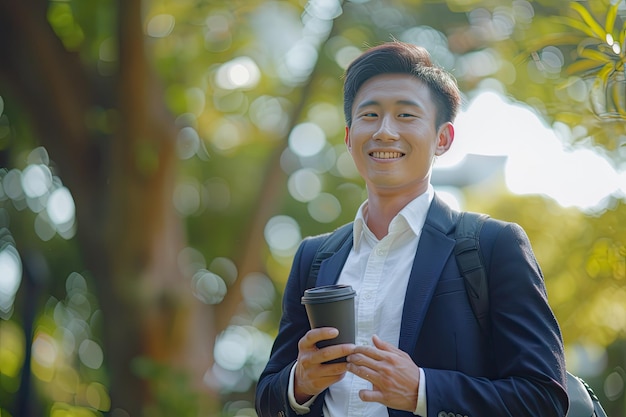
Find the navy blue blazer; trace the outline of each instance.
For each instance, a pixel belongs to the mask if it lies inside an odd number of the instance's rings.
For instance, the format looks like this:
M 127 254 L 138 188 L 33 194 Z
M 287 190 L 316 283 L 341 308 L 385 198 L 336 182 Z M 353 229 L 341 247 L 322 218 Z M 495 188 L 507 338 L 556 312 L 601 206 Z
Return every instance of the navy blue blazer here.
M 408 353 L 426 375 L 427 417 L 442 416 L 491 417 L 505 416 L 520 417 L 564 417 L 568 406 L 563 345 L 559 326 L 548 304 L 543 277 L 525 232 L 516 224 L 490 219 L 483 226 L 480 237 L 481 252 L 488 270 L 491 334 L 488 338 L 482 333 L 472 311 L 454 255 L 454 230 L 458 214 L 435 195 L 426 218 L 410 275 L 402 317 L 399 348 Z M 290 370 L 297 357 L 299 340 L 310 328 L 306 314 L 300 300 L 305 288 L 311 262 L 323 235 L 304 239 L 295 256 L 283 297 L 283 313 L 268 364 L 259 379 L 256 390 L 256 410 L 260 417 L 296 415 L 289 405 L 287 391 Z M 321 264 L 317 285 L 329 285 L 336 282 L 352 246 L 352 239 L 348 240 L 340 250 Z M 309 416 L 321 416 L 325 391 L 313 403 Z M 388 409 L 390 416 L 412 416 L 410 412 Z

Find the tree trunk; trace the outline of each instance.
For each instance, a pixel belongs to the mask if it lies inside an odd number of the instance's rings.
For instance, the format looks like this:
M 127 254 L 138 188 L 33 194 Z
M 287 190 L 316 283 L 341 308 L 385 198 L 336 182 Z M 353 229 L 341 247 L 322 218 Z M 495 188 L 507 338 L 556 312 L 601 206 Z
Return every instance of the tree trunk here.
M 212 361 L 212 310 L 193 298 L 189 282 L 178 268 L 178 257 L 186 242 L 182 220 L 174 210 L 172 198 L 177 174 L 176 133 L 174 122 L 158 92 L 162 90 L 147 62 L 143 38 L 140 0 L 118 0 L 120 48 L 119 74 L 108 78 L 90 72 L 75 53 L 67 51 L 46 20 L 46 2 L 31 0 L 0 0 L 0 77 L 8 106 L 19 103 L 27 114 L 37 140 L 48 149 L 51 159 L 55 161 L 61 178 L 71 191 L 76 205 L 78 243 L 86 266 L 95 279 L 98 301 L 103 312 L 105 363 L 109 373 L 112 409 L 123 408 L 133 417 L 143 415 L 145 405 L 158 400 L 154 385 L 147 384 L 137 373 L 136 360 L 144 357 L 151 363 L 174 367 L 190 376 L 191 385 L 201 391 L 201 377 Z M 85 122 L 97 111 L 116 115 L 117 123 L 111 133 L 91 127 Z

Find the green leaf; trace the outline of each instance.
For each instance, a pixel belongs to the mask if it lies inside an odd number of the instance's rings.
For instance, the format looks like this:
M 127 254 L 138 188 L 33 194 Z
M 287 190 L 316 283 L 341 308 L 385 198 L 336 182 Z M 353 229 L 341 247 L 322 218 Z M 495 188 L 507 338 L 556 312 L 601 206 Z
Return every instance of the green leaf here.
M 567 68 L 567 72 L 569 75 L 585 73 L 596 69 L 603 65 L 595 60 L 582 59 L 570 64 Z
M 575 2 L 571 2 L 570 4 L 573 9 L 577 11 L 583 20 L 594 35 L 593 36 L 603 40 L 606 38 L 606 33 L 604 29 L 591 15 L 587 9 L 579 3 Z
M 596 61 L 600 64 L 608 62 L 613 62 L 610 56 L 604 53 L 594 49 L 584 48 L 578 51 L 579 57 L 585 58 Z
M 561 32 L 559 33 L 554 33 L 545 35 L 538 39 L 528 41 L 528 46 L 527 50 L 532 51 L 536 51 L 543 48 L 547 46 L 566 45 L 575 45 L 587 38 L 585 38 L 579 35 L 575 35 L 570 33 L 565 33 Z
M 605 86 L 608 82 L 608 79 L 611 74 L 615 71 L 615 67 L 609 63 L 608 63 L 598 72 L 597 76 L 603 83 Z
M 577 29 L 585 34 L 590 37 L 603 39 L 603 36 L 599 36 L 587 25 L 585 23 L 578 20 L 567 17 L 562 18 L 563 23 L 564 23 L 572 28 Z
M 615 4 L 610 7 L 607 13 L 606 19 L 605 22 L 605 29 L 607 33 L 612 33 L 613 31 L 619 4 L 622 2 L 616 2 Z

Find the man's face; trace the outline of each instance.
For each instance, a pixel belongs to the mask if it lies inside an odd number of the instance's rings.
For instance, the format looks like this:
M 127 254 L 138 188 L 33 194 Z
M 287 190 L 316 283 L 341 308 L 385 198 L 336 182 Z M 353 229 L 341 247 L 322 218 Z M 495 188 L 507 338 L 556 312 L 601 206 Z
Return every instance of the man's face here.
M 401 194 L 414 197 L 422 193 L 427 189 L 434 157 L 445 153 L 453 141 L 454 131 L 451 123 L 436 126 L 436 108 L 427 85 L 409 74 L 382 74 L 374 77 L 365 82 L 358 91 L 353 104 L 351 127 L 347 128 L 345 140 L 357 168 L 367 185 L 369 193 L 381 193 L 385 195 Z

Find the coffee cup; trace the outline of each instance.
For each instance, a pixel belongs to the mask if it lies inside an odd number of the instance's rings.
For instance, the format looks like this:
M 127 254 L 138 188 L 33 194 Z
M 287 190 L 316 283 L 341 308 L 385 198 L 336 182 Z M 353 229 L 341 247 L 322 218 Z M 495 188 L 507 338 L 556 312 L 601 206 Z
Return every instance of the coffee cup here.
M 339 344 L 350 343 L 355 343 L 355 317 L 354 300 L 356 293 L 350 285 L 340 285 L 338 284 L 311 288 L 306 290 L 300 301 L 305 307 L 311 328 L 330 327 L 336 328 L 339 332 L 338 336 L 332 339 L 324 340 L 317 343 L 318 348 Z M 344 362 L 346 358 L 340 358 L 329 363 L 338 362 Z

